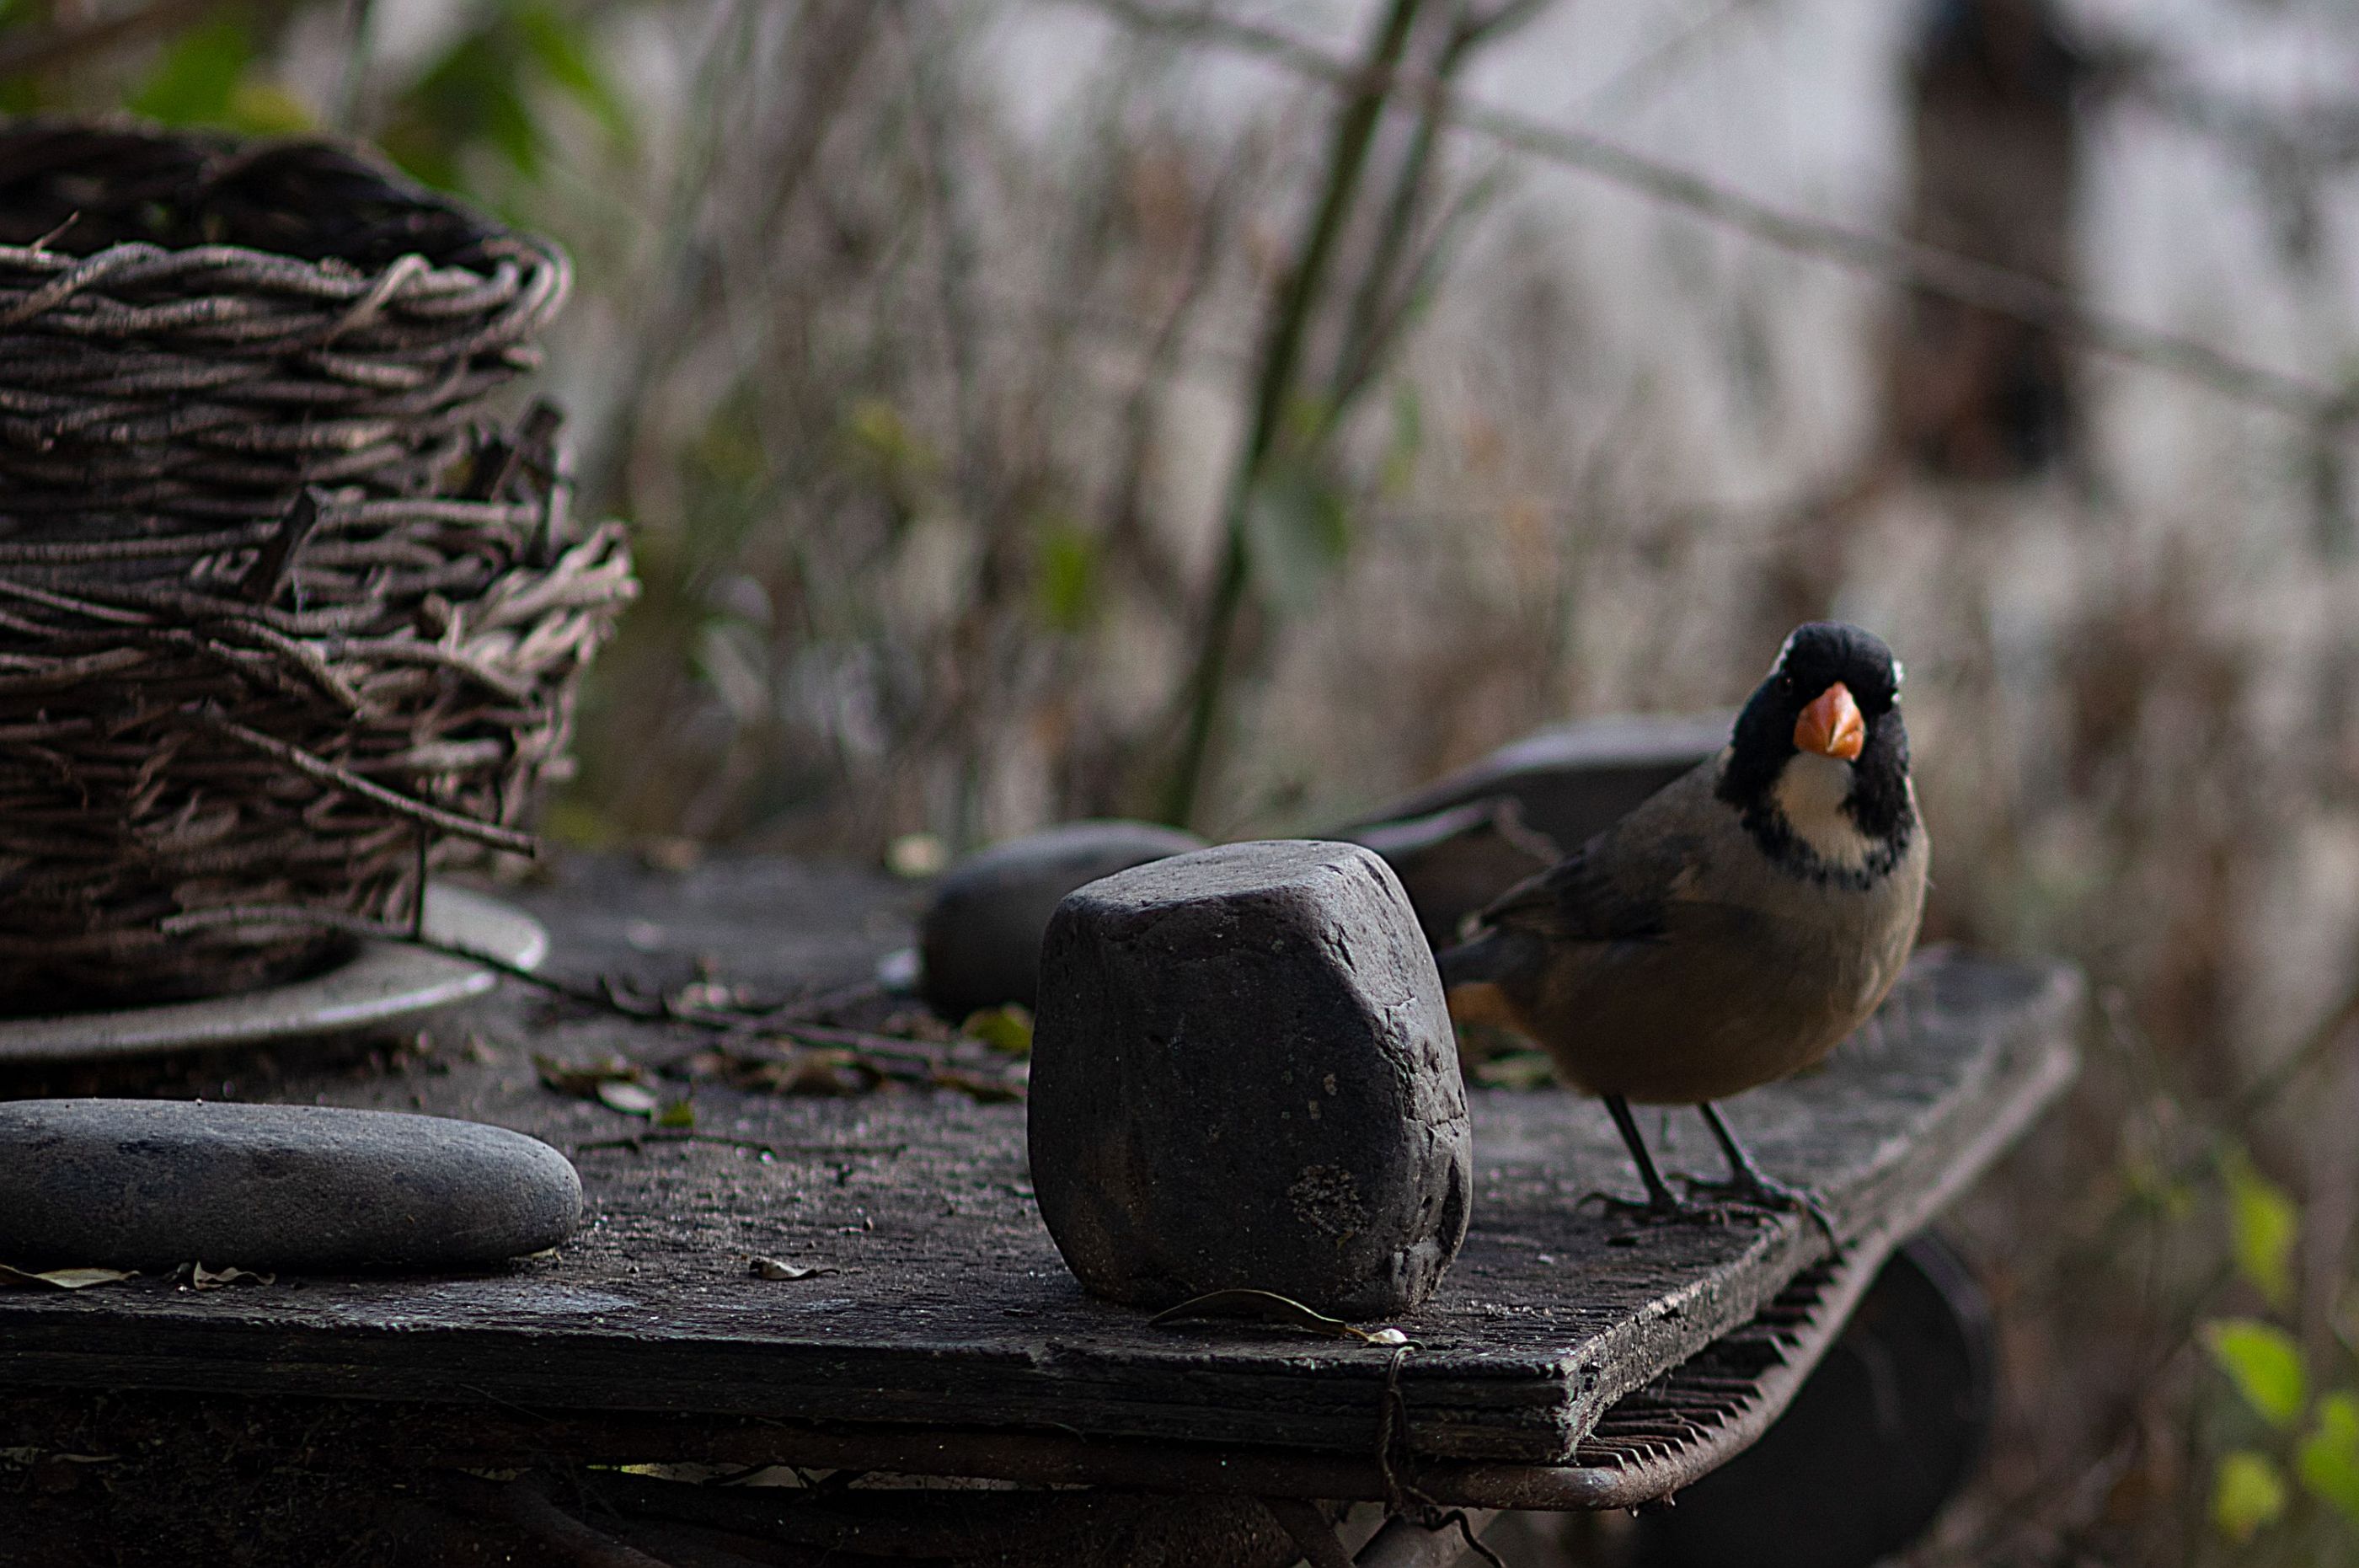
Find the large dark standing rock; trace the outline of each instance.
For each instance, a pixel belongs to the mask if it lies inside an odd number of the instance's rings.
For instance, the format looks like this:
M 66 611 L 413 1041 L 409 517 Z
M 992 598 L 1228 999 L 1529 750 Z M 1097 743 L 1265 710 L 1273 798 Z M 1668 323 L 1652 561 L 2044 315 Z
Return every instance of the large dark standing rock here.
M 1077 887 L 1125 869 L 1201 847 L 1204 841 L 1182 831 L 1147 822 L 1108 820 L 1069 823 L 990 846 L 951 866 L 940 879 L 920 925 L 923 996 L 936 1010 L 954 1019 L 983 1007 L 1018 1003 L 1030 1007 L 1036 999 L 1041 938 L 1060 899 Z
M 1028 1105 L 1032 1180 L 1044 1217 L 1066 1260 L 1088 1290 L 1121 1301 L 1157 1308 L 1220 1288 L 1266 1289 L 1348 1319 L 1385 1318 L 1411 1311 L 1430 1294 L 1462 1241 L 1471 1201 L 1471 1129 L 1439 973 L 1398 882 L 1378 856 L 1353 844 L 1292 841 L 1222 845 L 1125 871 L 1075 891 L 1059 906 L 1044 943 Z
M 134 1100 L 64 1099 L 0 1103 L 0 1262 L 158 1269 L 190 1261 L 250 1269 L 324 1271 L 376 1267 L 423 1268 L 478 1266 L 559 1245 L 581 1222 L 581 1183 L 566 1157 L 543 1142 L 506 1129 L 442 1117 L 346 1108 Z

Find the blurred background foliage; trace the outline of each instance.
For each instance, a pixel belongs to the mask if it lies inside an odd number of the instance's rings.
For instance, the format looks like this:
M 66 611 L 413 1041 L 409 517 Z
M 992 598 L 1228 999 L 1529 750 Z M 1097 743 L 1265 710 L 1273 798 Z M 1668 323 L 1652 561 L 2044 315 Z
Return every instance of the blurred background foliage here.
M 1315 831 L 1539 724 L 1586 713 L 1733 703 L 1799 617 L 1841 613 L 1900 648 L 1938 866 L 1930 935 L 2080 959 L 2101 1001 L 2080 1089 L 1955 1219 L 2005 1325 L 2007 1402 L 1987 1475 L 1916 1556 L 1920 1563 L 2359 1563 L 2359 567 L 2350 483 L 2359 14 L 2332 0 L 1945 0 L 1913 7 L 1753 0 L 1608 7 L 1531 0 L 1328 0 L 1295 5 L 1093 0 L 0 0 L 0 108 L 365 137 L 415 174 L 564 241 L 580 272 L 549 377 L 571 414 L 584 505 L 632 521 L 647 593 L 597 672 L 559 835 L 679 859 L 712 844 L 935 864 L 940 855 L 1077 814 L 1160 814 L 1219 835 Z M 2003 310 L 1924 286 L 1911 242 L 2038 286 Z M 2120 321 L 2199 339 L 2091 353 Z M 1613 161 L 1625 146 L 1701 178 L 1683 187 Z M 1451 114 L 1454 91 L 1525 120 Z

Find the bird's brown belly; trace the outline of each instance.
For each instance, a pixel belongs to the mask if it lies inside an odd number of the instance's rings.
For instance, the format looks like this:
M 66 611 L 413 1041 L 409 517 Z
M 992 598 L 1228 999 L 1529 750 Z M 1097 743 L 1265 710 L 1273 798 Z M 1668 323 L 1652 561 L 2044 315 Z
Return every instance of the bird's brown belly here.
M 1880 1004 L 1898 969 L 1898 955 L 1862 954 L 1854 974 L 1777 972 L 1756 964 L 1728 975 L 1699 974 L 1691 964 L 1663 964 L 1664 975 L 1648 974 L 1660 961 L 1640 956 L 1603 975 L 1592 973 L 1510 1000 L 1527 1032 L 1545 1046 L 1561 1076 L 1577 1088 L 1647 1104 L 1692 1104 L 1723 1098 L 1787 1076 L 1819 1062 Z

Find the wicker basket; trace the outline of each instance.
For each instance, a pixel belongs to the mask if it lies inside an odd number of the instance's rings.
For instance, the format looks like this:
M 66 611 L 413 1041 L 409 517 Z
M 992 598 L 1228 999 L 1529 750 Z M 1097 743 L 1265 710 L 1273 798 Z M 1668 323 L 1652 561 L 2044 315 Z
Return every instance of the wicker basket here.
M 261 985 L 324 962 L 338 941 L 322 924 L 402 921 L 414 910 L 425 866 L 494 848 L 525 852 L 535 789 L 562 768 L 576 677 L 635 590 L 620 530 L 571 525 L 552 413 L 538 407 L 507 432 L 484 422 L 480 399 L 534 363 L 531 339 L 563 297 L 567 268 L 553 246 L 506 232 L 347 149 L 33 122 L 0 126 L 0 1014 L 189 996 Z

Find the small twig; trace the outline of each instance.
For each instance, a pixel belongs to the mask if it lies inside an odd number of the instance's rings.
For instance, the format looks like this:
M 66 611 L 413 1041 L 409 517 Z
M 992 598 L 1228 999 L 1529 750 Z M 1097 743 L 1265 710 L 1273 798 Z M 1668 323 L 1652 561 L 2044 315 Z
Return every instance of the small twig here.
M 409 924 L 409 940 L 414 942 L 423 940 L 425 933 L 425 915 L 431 835 L 421 824 L 417 832 L 414 865 L 415 884 L 412 895 L 411 915 Z
M 878 1154 L 895 1158 L 906 1151 L 907 1144 L 797 1144 L 743 1138 L 684 1129 L 679 1130 L 657 1128 L 621 1137 L 586 1141 L 574 1145 L 576 1152 L 625 1148 L 635 1153 L 644 1153 L 646 1145 L 669 1143 L 704 1143 L 753 1149 L 775 1157 L 790 1154 L 825 1157 L 850 1154 Z
M 2067 334 L 2105 353 L 2184 376 L 2234 399 L 2269 408 L 2327 426 L 2345 425 L 2359 415 L 2359 399 L 2308 377 L 2250 362 L 2183 334 L 2143 325 L 2089 307 L 2049 281 L 1949 250 L 1784 209 L 1586 132 L 1556 125 L 1462 97 L 1451 84 L 1425 73 L 1342 59 L 1286 30 L 1231 16 L 1136 0 L 1074 0 L 1131 26 L 1250 54 L 1354 95 L 1391 86 L 1409 102 L 1441 103 L 1451 124 L 1540 160 L 1578 169 L 1770 245 L 1899 282 L 1964 305 Z
M 830 1015 L 855 1002 L 875 998 L 885 994 L 882 984 L 872 977 L 782 1004 L 763 1013 L 761 1020 L 766 1024 L 783 1024 L 822 1021 Z
M 535 835 L 485 822 L 415 800 L 373 782 L 290 744 L 267 735 L 220 714 L 201 712 L 194 716 L 201 725 L 259 751 L 320 782 L 357 795 L 397 813 L 491 847 L 529 856 L 538 856 L 538 842 Z
M 813 1045 L 843 1047 L 862 1051 L 878 1051 L 907 1057 L 917 1057 L 933 1064 L 946 1052 L 929 1042 L 831 1026 L 788 1024 L 779 1027 L 781 1032 Z
M 1317 301 L 1357 198 L 1384 111 L 1422 0 L 1390 0 L 1366 46 L 1366 65 L 1348 67 L 1330 134 L 1321 193 L 1267 309 L 1245 444 L 1224 498 L 1223 558 L 1197 637 L 1182 695 L 1180 746 L 1164 793 L 1162 817 L 1183 826 L 1194 817 L 1229 681 L 1229 659 L 1252 570 L 1247 528 L 1249 502 L 1277 447 L 1284 416 L 1297 385 L 1299 362 L 1308 341 Z
M 778 1019 L 777 1014 L 744 1014 L 679 1006 L 667 997 L 649 999 L 630 996 L 613 975 L 588 984 L 538 973 L 495 954 L 441 941 L 402 926 L 344 912 L 288 905 L 255 905 L 192 911 L 163 920 L 159 928 L 168 935 L 243 925 L 309 925 L 464 960 L 541 991 L 636 1022 L 677 1025 L 726 1037 L 769 1031 L 815 1046 L 838 1048 L 852 1053 L 855 1064 L 883 1079 L 932 1086 L 948 1065 L 946 1050 L 926 1042 L 838 1027 Z M 657 1072 L 668 1072 L 711 1047 L 702 1045 L 657 1064 Z M 810 999 L 823 1002 L 833 993 Z
M 258 604 L 273 601 L 292 568 L 295 558 L 316 529 L 325 511 L 323 493 L 315 485 L 307 485 L 298 493 L 295 500 L 235 586 L 238 595 Z

